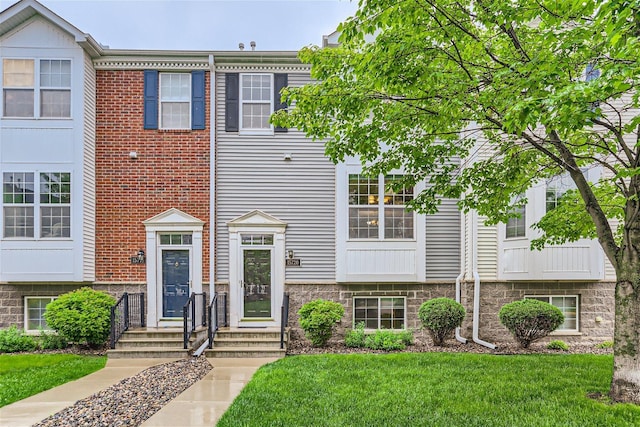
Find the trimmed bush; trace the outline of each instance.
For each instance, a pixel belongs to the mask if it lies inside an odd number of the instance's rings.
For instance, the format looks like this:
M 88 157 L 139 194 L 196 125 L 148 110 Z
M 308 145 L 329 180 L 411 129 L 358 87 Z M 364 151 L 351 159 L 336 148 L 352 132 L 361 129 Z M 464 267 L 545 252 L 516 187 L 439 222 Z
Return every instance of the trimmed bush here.
M 390 351 L 395 350 L 402 350 L 406 348 L 401 335 L 391 330 L 376 330 L 373 334 L 367 335 L 365 339 L 365 347 L 370 349 Z
M 605 341 L 601 343 L 598 343 L 595 347 L 599 349 L 609 349 L 613 348 L 614 344 L 614 342 L 612 341 Z
M 522 348 L 528 348 L 531 343 L 546 336 L 560 326 L 564 321 L 564 316 L 558 308 L 546 302 L 533 299 L 525 299 L 506 304 L 501 308 L 498 315 L 501 323 L 513 334 L 516 340 Z
M 461 326 L 466 314 L 464 307 L 459 303 L 449 298 L 436 298 L 425 302 L 419 307 L 418 315 L 423 325 L 431 335 L 434 345 L 438 346 L 442 346 L 445 340 L 455 328 Z
M 26 351 L 31 351 L 36 349 L 37 345 L 33 337 L 25 334 L 23 330 L 19 329 L 14 325 L 11 325 L 8 329 L 0 330 L 0 353 L 10 353 Z
M 561 340 L 552 340 L 552 341 L 548 343 L 546 347 L 547 349 L 556 350 L 568 351 L 570 346 L 563 341 Z
M 48 325 L 60 335 L 77 344 L 87 344 L 93 347 L 104 345 L 110 333 L 110 309 L 116 303 L 115 298 L 103 292 L 86 287 L 62 295 L 47 305 L 44 316 Z
M 340 321 L 344 314 L 344 309 L 341 304 L 331 301 L 321 299 L 317 299 L 304 304 L 298 312 L 300 325 L 307 337 L 315 347 L 323 347 L 332 336 L 335 326 Z
M 40 349 L 47 350 L 64 349 L 68 347 L 69 345 L 67 338 L 61 335 L 43 330 L 40 332 L 39 343 Z
M 365 326 L 364 322 L 360 322 L 356 324 L 354 329 L 348 331 L 345 335 L 345 346 L 352 348 L 360 348 L 364 347 L 365 343 L 365 338 L 366 338 L 364 330 Z

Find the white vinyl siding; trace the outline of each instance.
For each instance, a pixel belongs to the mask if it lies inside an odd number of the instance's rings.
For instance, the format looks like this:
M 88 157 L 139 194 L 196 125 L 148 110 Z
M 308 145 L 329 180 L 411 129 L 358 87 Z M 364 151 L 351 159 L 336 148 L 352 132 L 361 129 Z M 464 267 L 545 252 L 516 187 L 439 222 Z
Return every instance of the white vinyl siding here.
M 217 150 L 216 217 L 216 281 L 229 281 L 229 234 L 227 222 L 257 209 L 286 223 L 286 248 L 294 250 L 296 258 L 301 258 L 301 267 L 286 268 L 286 280 L 313 282 L 335 280 L 335 181 L 334 166 L 324 155 L 324 144 L 320 142 L 311 142 L 300 132 L 294 130 L 273 135 L 240 134 L 224 132 L 225 104 L 225 73 L 218 73 L 216 77 Z M 298 86 L 310 82 L 308 74 L 290 73 L 288 79 L 289 86 Z M 285 160 L 286 155 L 290 155 L 292 160 Z
M 95 157 L 96 125 L 95 115 L 96 101 L 96 75 L 91 57 L 85 54 L 84 61 L 83 124 L 83 138 L 82 198 L 82 275 L 85 281 L 95 281 L 95 245 L 96 201 Z
M 456 200 L 448 199 L 443 199 L 437 213 L 426 217 L 426 280 L 431 281 L 454 280 L 461 271 L 461 228 L 460 213 L 457 206 Z

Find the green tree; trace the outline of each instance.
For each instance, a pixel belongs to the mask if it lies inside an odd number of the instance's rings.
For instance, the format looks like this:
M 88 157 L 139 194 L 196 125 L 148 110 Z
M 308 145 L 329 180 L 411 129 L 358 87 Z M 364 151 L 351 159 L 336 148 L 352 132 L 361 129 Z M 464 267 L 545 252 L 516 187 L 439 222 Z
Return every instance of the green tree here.
M 300 129 L 312 138 L 326 141 L 326 152 L 336 163 L 351 155 L 359 156 L 369 174 L 380 174 L 402 166 L 406 173 L 398 188 L 424 181 L 427 187 L 412 203 L 411 208 L 427 213 L 435 213 L 442 198 L 457 198 L 462 211 L 474 209 L 493 223 L 507 220 L 527 199 L 516 197 L 541 179 L 568 173 L 577 189 L 566 193 L 558 207 L 536 224 L 542 236 L 533 243 L 534 248 L 596 236 L 617 274 L 614 375 L 610 392 L 613 400 L 640 403 L 640 165 L 638 96 L 637 85 L 640 78 L 640 1 L 554 0 L 475 1 L 467 0 L 361 0 L 356 15 L 340 26 L 340 47 L 330 48 L 307 47 L 300 52 L 301 61 L 311 64 L 312 84 L 283 91 L 283 99 L 293 108 L 276 114 L 273 122 Z M 589 182 L 581 171 L 595 165 L 606 171 L 598 182 Z M 614 219 L 622 225 L 616 229 L 609 220 Z

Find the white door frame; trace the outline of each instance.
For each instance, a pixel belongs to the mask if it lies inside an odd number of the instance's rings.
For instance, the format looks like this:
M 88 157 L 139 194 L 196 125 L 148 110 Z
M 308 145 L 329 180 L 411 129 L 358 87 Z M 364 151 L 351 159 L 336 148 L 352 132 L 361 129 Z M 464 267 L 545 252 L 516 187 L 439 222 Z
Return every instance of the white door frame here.
M 276 326 L 280 324 L 280 308 L 283 298 L 285 274 L 285 230 L 287 224 L 272 216 L 258 210 L 255 210 L 228 222 L 229 234 L 229 315 L 230 327 L 253 327 Z M 259 319 L 254 321 L 249 318 L 243 318 L 243 311 L 244 291 L 242 285 L 243 275 L 243 250 L 252 246 L 242 246 L 241 239 L 242 234 L 249 235 L 273 235 L 273 245 L 271 245 L 271 261 L 272 269 L 271 273 L 272 289 L 272 319 L 267 320 Z M 264 246 L 253 246 L 256 250 Z
M 201 293 L 203 289 L 202 278 L 203 255 L 202 242 L 204 222 L 175 208 L 170 209 L 143 222 L 146 230 L 146 242 L 147 308 L 147 326 L 152 327 L 171 327 L 182 326 L 182 321 L 178 322 L 174 320 L 163 320 L 161 308 L 162 300 L 162 282 L 160 234 L 191 234 L 192 238 L 190 258 L 191 285 L 190 292 Z M 186 245 L 181 247 L 187 249 Z

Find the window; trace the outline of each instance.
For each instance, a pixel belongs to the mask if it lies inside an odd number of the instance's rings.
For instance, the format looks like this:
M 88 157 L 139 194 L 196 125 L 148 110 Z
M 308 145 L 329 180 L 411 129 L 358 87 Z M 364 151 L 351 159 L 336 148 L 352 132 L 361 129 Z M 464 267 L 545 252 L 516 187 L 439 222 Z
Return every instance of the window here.
M 272 110 L 272 97 L 273 93 L 272 84 L 272 74 L 242 74 L 240 80 L 240 101 L 241 105 L 240 124 L 241 129 L 248 130 L 265 130 L 271 128 L 269 120 Z
M 508 219 L 506 226 L 506 238 L 512 238 L 525 237 L 526 233 L 526 210 L 524 205 L 515 209 L 513 214 L 518 215 Z
M 366 329 L 404 329 L 406 324 L 405 319 L 405 297 L 354 297 L 354 326 L 363 321 Z
M 414 214 L 406 210 L 406 204 L 413 199 L 413 187 L 403 189 L 395 192 L 391 187 L 395 181 L 401 179 L 401 175 L 388 175 L 383 179 L 366 177 L 361 175 L 353 174 L 349 176 L 349 239 L 378 239 L 382 238 L 387 239 L 412 239 L 414 235 Z
M 191 119 L 190 115 L 191 107 L 191 75 L 186 73 L 160 73 L 160 127 L 163 129 L 189 129 L 191 125 Z
M 578 301 L 579 299 L 577 295 L 556 296 L 554 295 L 545 295 L 543 296 L 525 296 L 525 298 L 543 301 L 551 304 L 560 309 L 565 318 L 565 322 L 558 327 L 557 331 L 579 331 L 578 312 Z
M 160 234 L 160 244 L 165 245 L 192 245 L 192 234 Z
M 36 332 L 40 330 L 46 330 L 50 329 L 46 323 L 44 316 L 47 305 L 57 297 L 25 297 L 25 309 L 24 320 L 25 330 L 28 332 Z
M 71 116 L 71 60 L 42 59 L 37 61 L 33 59 L 3 59 L 3 105 L 4 117 L 30 118 L 34 117 L 51 118 L 67 118 Z
M 562 197 L 566 191 L 576 188 L 575 184 L 568 174 L 563 174 L 555 177 L 548 182 L 546 188 L 546 213 L 554 209 L 558 206 L 559 201 Z
M 30 172 L 4 172 L 3 177 L 3 198 L 4 238 L 34 238 L 34 230 L 39 229 L 39 238 L 69 238 L 71 234 L 71 174 L 66 172 L 45 172 L 38 174 Z M 39 176 L 39 186 L 35 185 L 34 176 Z M 34 212 L 40 212 L 37 217 Z

